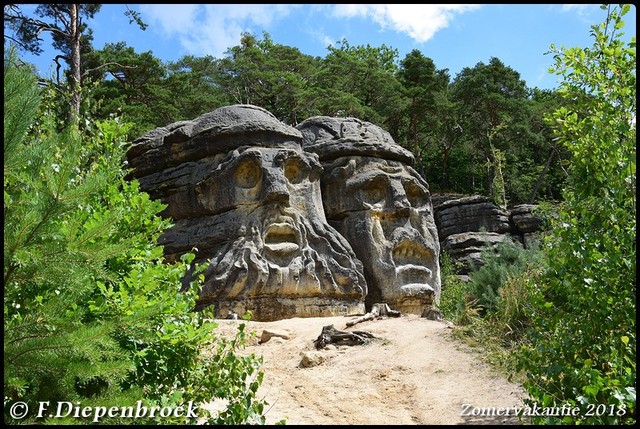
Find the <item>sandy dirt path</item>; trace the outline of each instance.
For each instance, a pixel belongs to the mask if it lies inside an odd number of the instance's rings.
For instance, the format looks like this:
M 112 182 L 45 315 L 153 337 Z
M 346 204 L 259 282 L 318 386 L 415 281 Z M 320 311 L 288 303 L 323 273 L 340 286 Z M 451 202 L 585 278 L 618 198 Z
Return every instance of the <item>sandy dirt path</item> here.
M 389 318 L 366 321 L 347 328 L 346 323 L 355 317 L 294 318 L 272 322 L 247 322 L 228 320 L 218 320 L 220 333 L 234 332 L 237 323 L 246 323 L 248 331 L 257 333 L 243 351 L 263 357 L 264 380 L 258 394 L 268 402 L 267 423 L 272 424 L 285 418 L 287 424 L 515 424 L 519 421 L 514 415 L 513 407 L 522 407 L 525 394 L 520 385 L 508 381 L 487 364 L 483 363 L 477 354 L 451 336 L 452 328 L 445 322 L 431 320 L 412 315 L 404 315 L 399 318 Z M 330 346 L 318 351 L 313 344 L 325 325 L 334 325 L 335 329 L 348 331 L 359 330 L 368 331 L 376 337 L 366 344 L 353 346 Z M 261 344 L 259 340 L 265 328 L 290 338 L 275 337 Z M 314 363 L 305 368 L 300 365 L 304 355 Z M 499 415 L 494 411 L 503 408 Z

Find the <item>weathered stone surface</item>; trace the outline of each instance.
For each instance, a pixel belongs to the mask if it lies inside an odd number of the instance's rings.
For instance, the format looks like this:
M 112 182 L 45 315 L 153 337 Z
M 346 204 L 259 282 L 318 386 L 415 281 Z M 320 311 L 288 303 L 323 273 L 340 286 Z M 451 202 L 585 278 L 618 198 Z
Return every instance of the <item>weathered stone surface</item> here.
M 261 147 L 280 146 L 286 141 L 300 143 L 301 135 L 296 129 L 280 122 L 268 110 L 252 105 L 236 105 L 222 107 L 190 121 L 181 121 L 155 129 L 135 140 L 127 155 L 129 165 L 134 169 L 132 176 L 136 178 L 190 161 L 201 159 L 212 154 L 223 154 L 245 145 L 253 146 L 258 140 Z
M 309 368 L 317 366 L 323 363 L 332 356 L 327 354 L 320 351 L 305 351 L 301 353 L 301 360 L 299 364 L 299 368 Z
M 439 233 L 440 241 L 442 241 L 451 235 L 466 232 L 481 231 L 501 233 L 507 233 L 511 231 L 508 212 L 501 209 L 490 201 L 488 197 L 477 195 L 445 201 L 434 207 L 435 215 L 435 220 Z
M 183 121 L 154 130 L 137 140 L 128 152 L 128 162 L 134 169 L 131 177 L 140 180 L 141 189 L 169 206 L 162 214 L 174 219 L 174 225 L 159 238 L 168 259 L 174 259 L 186 252 L 196 251 L 196 262 L 206 262 L 205 281 L 200 289 L 197 310 L 213 305 L 216 317 L 224 317 L 229 313 L 244 314 L 251 310 L 254 320 L 266 321 L 289 317 L 329 316 L 362 312 L 367 288 L 362 266 L 347 241 L 326 221 L 320 193 L 320 175 L 322 171 L 317 155 L 301 150 L 301 132 L 282 123 L 266 110 L 250 105 L 224 106 L 190 121 Z M 190 280 L 188 276 L 183 280 L 187 288 Z
M 322 178 L 322 196 L 327 219 L 349 242 L 363 264 L 369 292 L 366 299 L 368 309 L 376 302 L 385 302 L 392 308 L 406 313 L 421 314 L 439 301 L 440 289 L 439 253 L 440 248 L 428 184 L 411 166 L 413 154 L 395 143 L 389 134 L 376 125 L 354 118 L 318 117 L 308 118 L 297 126 L 303 136 L 303 146 L 305 150 L 319 155 L 324 171 Z
M 291 338 L 289 332 L 285 331 L 276 330 L 270 329 L 264 329 L 261 334 L 260 339 L 260 344 L 265 343 L 275 337 L 280 338 L 285 340 L 289 340 Z
M 538 233 L 542 225 L 542 220 L 531 213 L 535 206 L 526 204 L 515 206 L 507 210 L 503 210 L 490 201 L 488 197 L 477 195 L 468 196 L 456 194 L 440 194 L 433 197 L 435 217 L 442 249 L 455 261 L 462 264 L 457 274 L 465 275 L 469 273 L 472 265 L 478 267 L 483 265 L 481 254 L 487 247 L 495 248 L 498 243 L 509 242 L 519 243 L 530 249 L 538 240 Z
M 495 248 L 498 244 L 509 242 L 518 243 L 510 234 L 504 234 L 492 232 L 466 232 L 448 236 L 442 243 L 442 250 L 446 252 L 456 261 L 462 264 L 457 274 L 468 274 L 473 266 L 479 267 L 483 265 L 483 261 L 481 255 L 484 250 L 488 248 Z
M 510 218 L 517 231 L 521 233 L 529 233 L 539 231 L 543 223 L 542 219 L 532 213 L 536 206 L 529 204 L 523 204 L 512 207 L 510 211 Z
M 353 118 L 342 119 L 324 116 L 315 116 L 304 121 L 304 125 L 300 124 L 297 128 L 302 133 L 305 143 L 305 149 L 318 155 L 325 162 L 341 157 L 359 156 L 380 158 L 398 161 L 410 165 L 414 163 L 414 155 L 409 151 L 396 143 L 388 132 L 381 128 L 370 123 Z

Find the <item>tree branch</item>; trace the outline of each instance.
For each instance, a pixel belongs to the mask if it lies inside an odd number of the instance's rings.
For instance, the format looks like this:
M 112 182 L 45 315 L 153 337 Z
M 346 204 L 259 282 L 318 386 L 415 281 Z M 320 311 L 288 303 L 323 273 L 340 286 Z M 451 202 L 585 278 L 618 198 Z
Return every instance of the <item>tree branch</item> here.
M 66 18 L 65 14 L 68 12 L 61 13 L 59 10 L 57 5 L 51 5 L 51 9 L 55 15 L 55 17 L 61 21 L 63 23 L 64 27 L 68 28 L 70 27 L 70 23 L 69 21 L 64 18 Z
M 86 76 L 91 72 L 96 71 L 102 68 L 112 65 L 116 65 L 122 68 L 127 69 L 135 69 L 139 66 L 127 66 L 120 64 L 116 62 L 108 62 L 97 67 L 85 70 L 83 74 L 80 76 L 84 77 Z
M 5 34 L 3 38 L 8 39 L 12 41 L 18 45 L 22 50 L 28 50 L 25 44 L 24 44 L 20 41 L 12 37 Z

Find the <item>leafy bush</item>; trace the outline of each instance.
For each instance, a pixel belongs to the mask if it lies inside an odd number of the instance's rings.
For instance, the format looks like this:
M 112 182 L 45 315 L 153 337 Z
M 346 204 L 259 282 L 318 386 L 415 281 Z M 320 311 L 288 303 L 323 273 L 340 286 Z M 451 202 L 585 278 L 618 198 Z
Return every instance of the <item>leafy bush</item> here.
M 5 422 L 16 423 L 9 410 L 19 400 L 31 406 L 50 400 L 52 408 L 64 401 L 82 407 L 186 406 L 191 400 L 196 407 L 216 399 L 229 405 L 219 415 L 211 416 L 198 407 L 198 417 L 217 423 L 264 423 L 264 403 L 255 396 L 262 379 L 260 359 L 253 355 L 238 356 L 247 336 L 241 323 L 234 339 L 217 338 L 214 331 L 216 324 L 203 313 L 192 313 L 200 280 L 197 276 L 189 293 L 180 293 L 181 279 L 193 260 L 194 254 L 185 254 L 180 262 L 168 264 L 156 239 L 171 224 L 157 215 L 165 207 L 139 191 L 137 182 L 125 182 L 122 164 L 125 143 L 123 138 L 130 126 L 115 119 L 88 125 L 84 134 L 70 127 L 60 133 L 46 104 L 38 111 L 40 96 L 33 73 L 18 64 L 11 49 L 4 63 L 5 112 L 4 145 L 4 388 Z M 38 416 L 33 412 L 18 421 L 25 423 L 89 423 L 90 419 Z M 104 417 L 98 422 L 123 424 L 160 423 L 159 418 Z M 162 419 L 161 423 L 196 423 L 187 413 Z
M 529 266 L 539 265 L 540 253 L 536 248 L 526 249 L 518 243 L 507 242 L 498 244 L 495 248 L 484 249 L 481 256 L 483 263 L 480 267 L 472 266 L 472 270 L 469 274 L 468 292 L 482 309 L 481 315 L 496 314 L 503 298 L 509 299 L 507 290 L 502 290 L 504 285 L 511 284 L 509 291 L 513 294 L 519 293 L 516 289 L 514 279 L 525 272 Z
M 526 387 L 531 398 L 530 402 L 540 407 L 569 405 L 580 409 L 578 415 L 551 417 L 539 416 L 533 420 L 537 423 L 593 424 L 636 424 L 636 177 L 636 64 L 635 35 L 627 45 L 622 40 L 623 17 L 632 7 L 628 5 L 602 5 L 608 12 L 605 21 L 591 28 L 595 43 L 592 48 L 551 49 L 556 62 L 554 71 L 565 78 L 559 90 L 568 101 L 567 106 L 557 109 L 547 120 L 554 125 L 558 139 L 572 154 L 564 200 L 545 245 L 549 267 L 544 273 L 535 296 L 532 327 L 528 335 L 530 342 L 520 353 L 519 366 L 527 375 Z

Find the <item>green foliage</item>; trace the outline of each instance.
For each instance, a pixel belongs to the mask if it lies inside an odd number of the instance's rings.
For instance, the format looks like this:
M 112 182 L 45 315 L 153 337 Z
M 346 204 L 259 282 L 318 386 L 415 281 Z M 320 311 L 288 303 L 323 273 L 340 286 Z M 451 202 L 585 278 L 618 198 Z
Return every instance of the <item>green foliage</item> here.
M 246 103 L 260 106 L 268 110 L 285 123 L 295 125 L 310 116 L 310 109 L 313 103 L 308 93 L 309 87 L 317 60 L 308 55 L 304 55 L 296 48 L 275 44 L 266 32 L 261 40 L 250 34 L 243 33 L 240 45 L 228 49 L 226 57 L 218 62 L 219 71 L 216 82 L 223 90 L 227 97 L 235 103 Z
M 207 423 L 216 425 L 227 424 L 264 424 L 266 420 L 264 416 L 264 403 L 256 399 L 257 391 L 263 380 L 264 373 L 259 370 L 259 366 L 262 361 L 253 355 L 241 356 L 233 352 L 239 345 L 243 345 L 246 339 L 245 326 L 242 322 L 239 326 L 235 339 L 228 341 L 219 342 L 211 363 L 211 370 L 202 374 L 204 384 L 211 386 L 217 397 L 229 400 L 226 408 L 216 416 L 209 418 Z M 228 374 L 227 380 L 220 378 L 218 374 Z
M 497 245 L 495 249 L 491 248 L 485 249 L 481 254 L 482 266 L 473 268 L 469 275 L 468 292 L 482 309 L 482 315 L 493 314 L 499 309 L 502 294 L 501 289 L 513 279 L 526 271 L 528 267 L 539 265 L 540 253 L 534 249 L 525 249 L 518 243 L 505 242 Z
M 384 126 L 388 119 L 393 117 L 397 108 L 403 107 L 400 95 L 401 86 L 396 76 L 398 68 L 396 61 L 398 54 L 397 50 L 384 45 L 379 47 L 365 46 L 352 46 L 344 39 L 339 41 L 337 47 L 328 46 L 329 53 L 320 62 L 314 77 L 314 88 L 311 96 L 320 107 L 315 114 L 346 117 L 352 116 Z M 327 98 L 324 94 L 337 97 Z
M 399 81 L 402 85 L 403 95 L 407 100 L 405 108 L 400 104 L 401 119 L 395 119 L 399 129 L 395 136 L 406 135 L 406 143 L 416 157 L 416 163 L 420 172 L 424 175 L 424 164 L 427 159 L 434 151 L 434 146 L 446 146 L 451 143 L 446 134 L 450 127 L 455 125 L 454 121 L 449 117 L 452 107 L 449 103 L 446 96 L 449 83 L 448 70 L 437 70 L 433 61 L 417 50 L 412 50 L 401 62 L 397 73 Z M 389 132 L 394 132 L 392 127 Z
M 6 130 L 19 129 L 21 133 L 9 136 L 10 146 L 5 148 L 4 205 L 5 220 L 4 229 L 4 352 L 5 398 L 40 400 L 68 398 L 73 400 L 79 397 L 79 387 L 98 379 L 105 385 L 105 395 L 112 395 L 113 389 L 133 367 L 110 334 L 115 327 L 112 320 L 90 320 L 86 303 L 94 292 L 93 279 L 109 276 L 103 265 L 105 259 L 123 249 L 120 244 L 105 243 L 100 239 L 111 226 L 109 222 L 83 222 L 76 217 L 88 196 L 99 193 L 108 176 L 105 172 L 80 170 L 77 165 L 87 161 L 79 135 L 72 130 L 58 136 L 49 118 L 45 117 L 40 121 L 41 129 L 33 130 L 34 138 L 24 132 L 33 122 L 36 112 L 34 108 L 10 119 Z M 20 105 L 25 105 L 25 97 L 37 104 L 34 94 L 35 79 L 28 71 L 12 65 L 14 60 L 10 57 L 5 63 L 5 85 L 10 88 L 18 81 L 24 90 L 13 92 L 5 98 L 5 111 L 11 111 Z M 20 121 L 22 125 L 14 125 L 10 121 Z
M 581 408 L 578 416 L 535 419 L 539 423 L 598 424 L 632 424 L 636 422 L 636 309 L 635 305 L 636 263 L 635 245 L 636 235 L 636 62 L 635 35 L 627 45 L 622 40 L 623 17 L 631 9 L 630 5 L 603 5 L 608 14 L 602 23 L 591 28 L 595 46 L 588 48 L 551 49 L 556 62 L 553 70 L 564 78 L 560 91 L 569 102 L 547 118 L 554 126 L 558 139 L 572 154 L 568 182 L 557 218 L 552 220 L 553 230 L 546 243 L 549 268 L 544 275 L 537 298 L 530 337 L 531 345 L 521 351 L 520 366 L 528 378 L 525 385 L 533 402 L 540 406 L 569 404 Z M 607 407 L 606 412 L 598 412 L 602 405 Z
M 532 323 L 532 316 L 535 312 L 535 304 L 538 292 L 541 273 L 544 268 L 543 262 L 544 254 L 539 251 L 534 251 L 536 263 L 529 263 L 522 272 L 508 278 L 499 290 L 499 298 L 496 310 L 490 317 L 491 321 L 501 333 L 503 343 L 510 351 L 516 348 L 527 341 L 526 334 Z M 516 359 L 511 359 L 514 364 Z
M 444 250 L 440 255 L 441 294 L 439 308 L 442 312 L 445 319 L 459 323 L 464 310 L 467 293 L 465 284 L 460 278 L 457 273 L 459 266 Z
M 542 268 L 542 252 L 534 248 L 526 249 L 515 243 L 503 243 L 495 249 L 487 249 L 481 254 L 484 264 L 480 267 L 472 267 L 469 281 L 465 283 L 459 280 L 448 256 L 441 257 L 442 264 L 441 273 L 444 285 L 441 300 L 441 307 L 447 319 L 456 324 L 455 334 L 458 338 L 479 349 L 487 361 L 503 371 L 510 377 L 516 376 L 521 378 L 517 371 L 514 351 L 525 341 L 526 330 L 531 326 L 532 303 L 535 294 L 539 275 Z
M 42 401 L 50 401 L 53 408 L 60 400 L 87 407 L 174 407 L 195 404 L 199 417 L 227 423 L 263 422 L 264 403 L 255 396 L 262 379 L 257 356 L 238 356 L 246 338 L 243 324 L 231 341 L 214 335 L 215 324 L 203 313 L 192 312 L 201 278 L 199 266 L 190 292 L 180 293 L 182 276 L 190 269 L 194 254 L 186 254 L 181 261 L 170 264 L 164 260 L 157 239 L 170 223 L 157 215 L 165 207 L 139 191 L 137 182 L 125 182 L 122 167 L 126 134 L 132 126 L 115 118 L 88 124 L 83 135 L 73 126 L 58 133 L 57 119 L 45 103 L 38 113 L 39 97 L 35 78 L 27 68 L 19 67 L 12 51 L 5 60 L 4 84 L 5 88 L 4 247 L 4 386 L 5 422 L 17 423 L 8 413 L 10 405 L 21 400 L 33 407 Z M 36 417 L 33 411 L 19 422 L 34 423 L 86 423 L 91 420 L 79 418 Z M 102 417 L 101 424 L 159 423 L 158 416 L 135 419 L 123 417 Z M 229 403 L 219 415 L 209 416 L 200 406 L 214 400 Z M 196 423 L 186 412 L 178 417 L 163 418 L 161 423 Z
M 480 62 L 473 68 L 465 67 L 455 78 L 450 87 L 450 97 L 452 101 L 459 132 L 455 139 L 455 152 L 450 150 L 451 159 L 448 164 L 463 171 L 450 173 L 451 182 L 459 192 L 476 193 L 493 196 L 499 206 L 505 206 L 507 198 L 517 203 L 528 201 L 523 196 L 531 192 L 524 192 L 518 188 L 521 183 L 523 173 L 531 175 L 527 170 L 534 158 L 534 151 L 540 143 L 541 137 L 535 133 L 533 128 L 536 117 L 533 113 L 534 102 L 529 98 L 529 92 L 524 81 L 520 79 L 519 73 L 504 64 L 497 58 L 491 58 L 488 64 Z M 485 168 L 479 171 L 478 166 Z
M 96 116 L 101 119 L 107 119 L 114 113 L 126 120 L 135 123 L 132 134 L 134 138 L 155 127 L 157 123 L 169 124 L 176 114 L 171 100 L 175 97 L 166 85 L 167 70 L 160 60 L 152 56 L 150 51 L 138 54 L 123 42 L 112 44 L 106 44 L 102 50 L 95 50 L 85 55 L 85 61 L 94 66 L 94 71 L 89 75 L 96 84 L 96 88 L 86 96 L 99 101 L 97 108 Z M 161 109 L 149 109 L 150 104 L 159 106 L 163 105 Z

